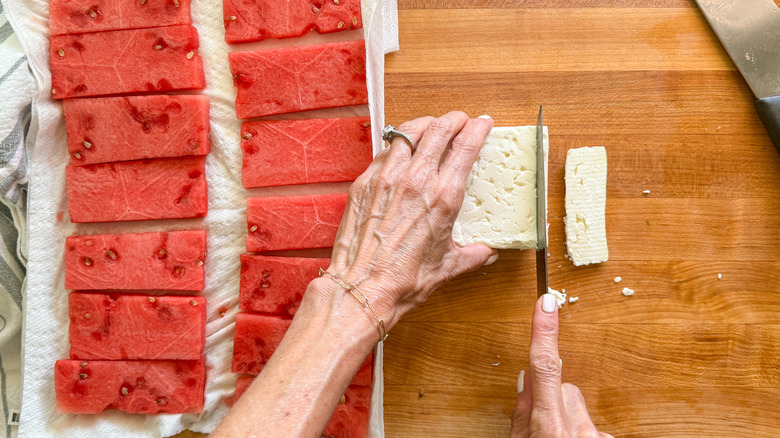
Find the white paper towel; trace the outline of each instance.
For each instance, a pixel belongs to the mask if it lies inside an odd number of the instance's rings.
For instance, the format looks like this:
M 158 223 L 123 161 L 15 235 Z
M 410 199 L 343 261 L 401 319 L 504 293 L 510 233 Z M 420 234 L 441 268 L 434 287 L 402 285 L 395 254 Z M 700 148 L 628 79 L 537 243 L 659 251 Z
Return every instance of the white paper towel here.
M 173 435 L 185 429 L 209 433 L 216 427 L 229 409 L 223 399 L 233 395 L 236 376 L 230 372 L 235 315 L 238 309 L 239 255 L 245 251 L 245 221 L 246 197 L 258 195 L 345 191 L 348 184 L 323 184 L 311 186 L 244 190 L 241 183 L 240 121 L 236 119 L 234 104 L 235 94 L 227 59 L 228 51 L 365 38 L 367 49 L 367 73 L 369 105 L 310 112 L 286 117 L 327 117 L 371 114 L 374 152 L 383 147 L 380 133 L 384 119 L 383 54 L 397 46 L 397 19 L 383 20 L 385 11 L 397 17 L 395 4 L 385 5 L 379 0 L 362 0 L 364 29 L 325 35 L 310 34 L 301 38 L 230 47 L 224 41 L 221 0 L 195 0 L 192 5 L 193 23 L 199 31 L 201 55 L 204 63 L 207 87 L 204 92 L 211 100 L 211 153 L 207 160 L 206 172 L 209 185 L 209 213 L 204 219 L 98 224 L 71 224 L 68 219 L 64 168 L 69 160 L 61 104 L 51 99 L 48 53 L 48 0 L 4 0 L 6 13 L 27 55 L 37 85 L 32 108 L 33 118 L 27 145 L 31 156 L 31 172 L 29 198 L 29 258 L 23 333 L 23 398 L 19 437 L 39 438 L 59 436 L 98 437 L 115 436 L 156 437 Z M 131 415 L 112 411 L 97 415 L 65 415 L 56 413 L 53 374 L 54 360 L 68 357 L 68 328 L 67 293 L 64 287 L 64 241 L 68 235 L 184 229 L 202 228 L 208 231 L 205 296 L 209 299 L 206 348 L 207 378 L 205 410 L 201 415 Z M 377 348 L 370 437 L 383 437 L 382 396 L 382 345 Z

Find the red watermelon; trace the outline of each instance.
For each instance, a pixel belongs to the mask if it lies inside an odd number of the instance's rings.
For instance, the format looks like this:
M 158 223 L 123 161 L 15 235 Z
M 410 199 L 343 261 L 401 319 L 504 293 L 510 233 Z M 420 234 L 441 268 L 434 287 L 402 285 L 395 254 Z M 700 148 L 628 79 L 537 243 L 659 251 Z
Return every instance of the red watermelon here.
M 276 316 L 272 316 L 241 312 L 236 315 L 233 358 L 232 363 L 232 372 L 236 373 L 258 375 L 281 342 L 292 321 Z
M 343 398 L 344 402 L 339 402 L 324 429 L 321 435 L 331 438 L 366 438 L 368 431 L 371 399 L 372 391 L 370 387 L 360 386 L 349 386 L 346 391 Z
M 341 219 L 347 204 L 347 194 L 343 193 L 327 194 L 247 198 L 247 218 L 248 226 L 247 249 L 250 252 L 274 250 L 281 250 L 331 247 L 334 243 Z
M 293 316 L 297 310 L 310 281 L 318 277 L 318 268 L 327 269 L 331 259 L 290 257 L 278 257 L 241 254 L 241 270 L 239 300 L 239 309 L 248 311 Z
M 82 414 L 97 414 L 109 409 L 115 409 L 123 412 L 145 414 L 168 413 L 197 413 L 203 411 L 205 380 L 205 368 L 203 359 L 195 361 L 104 361 L 58 360 L 55 365 L 55 386 L 58 411 L 63 413 Z
M 206 302 L 204 297 L 175 296 L 153 296 L 86 293 L 74 292 L 69 295 L 69 310 L 70 358 L 75 359 L 107 359 L 198 360 L 202 357 L 205 340 Z
M 206 216 L 208 209 L 207 182 L 205 176 L 205 157 L 185 157 L 95 164 L 84 166 L 70 166 L 66 168 L 69 213 L 71 222 L 76 223 L 146 220 L 201 217 Z
M 225 39 L 229 44 L 258 41 L 270 38 L 280 38 L 299 37 L 315 29 L 320 33 L 328 33 L 363 27 L 359 0 L 322 1 L 302 0 L 223 0 L 224 23 L 226 31 Z
M 190 0 L 49 0 L 50 35 L 73 34 L 112 30 L 145 28 L 180 24 L 184 25 L 191 24 L 190 7 Z
M 237 89 L 236 108 L 238 119 L 245 119 L 275 114 L 352 105 L 367 104 L 365 42 L 360 40 L 310 46 L 292 47 L 255 51 L 229 52 L 230 67 Z
M 370 124 L 367 117 L 350 118 L 247 122 L 243 123 L 241 132 L 243 155 L 242 182 L 245 188 L 311 183 L 353 181 L 364 172 L 373 159 Z
M 151 95 L 139 96 L 72 99 L 63 99 L 63 110 L 65 117 L 68 145 L 72 165 L 78 165 L 155 158 L 195 155 L 205 155 L 209 153 L 209 98 L 202 95 Z
M 204 289 L 205 283 L 203 264 L 205 260 L 206 240 L 206 230 L 190 230 L 182 231 L 71 236 L 66 239 L 65 258 L 65 288 L 69 290 L 166 290 L 199 291 Z
M 151 92 L 184 89 L 201 89 L 205 87 L 205 78 L 201 59 L 198 55 L 199 40 L 196 28 L 188 25 L 179 25 L 135 30 L 122 30 L 70 35 L 52 36 L 50 43 L 50 59 L 52 79 L 52 96 L 56 99 L 140 92 Z
M 237 401 L 246 391 L 254 380 L 256 376 L 252 375 L 242 375 L 237 377 L 236 384 L 235 396 L 233 402 Z

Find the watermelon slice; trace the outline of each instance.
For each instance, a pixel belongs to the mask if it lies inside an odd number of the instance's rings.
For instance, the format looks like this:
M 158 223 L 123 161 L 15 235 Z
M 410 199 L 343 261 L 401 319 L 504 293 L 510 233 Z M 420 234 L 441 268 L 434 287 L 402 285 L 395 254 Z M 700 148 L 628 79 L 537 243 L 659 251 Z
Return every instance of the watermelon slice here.
M 237 377 L 236 384 L 236 388 L 235 393 L 234 402 L 238 400 L 246 391 L 254 380 L 256 376 L 250 375 L 242 375 Z
M 236 109 L 239 119 L 292 112 L 368 103 L 366 83 L 366 65 L 365 42 L 360 40 L 310 46 L 292 47 L 255 51 L 232 52 L 228 54 L 230 67 L 237 88 Z
M 65 288 L 69 290 L 164 290 L 199 291 L 204 289 L 205 283 L 203 264 L 205 260 L 206 238 L 206 230 L 190 230 L 184 231 L 71 236 L 66 239 L 65 260 Z
M 258 375 L 281 342 L 292 321 L 280 317 L 241 312 L 236 315 L 233 358 L 232 363 L 232 372 L 236 373 Z
M 223 0 L 224 23 L 226 31 L 225 40 L 230 44 L 259 41 L 269 38 L 280 38 L 299 37 L 315 29 L 320 33 L 328 33 L 363 27 L 359 0 L 341 0 L 336 2 L 323 0 L 318 1 L 306 0 Z
M 328 182 L 352 181 L 364 172 L 373 159 L 369 117 L 351 118 L 249 122 L 243 123 L 241 128 L 243 157 L 242 181 L 245 188 L 298 184 Z
M 122 0 L 49 0 L 50 35 L 73 34 L 124 29 L 133 29 L 175 25 L 186 25 L 191 24 L 190 7 L 190 0 L 138 0 L 134 1 Z
M 319 248 L 331 247 L 335 240 L 339 225 L 347 203 L 347 194 L 343 193 L 328 194 L 247 198 L 247 217 L 248 227 L 247 248 L 249 252 L 276 250 Z
M 297 310 L 310 281 L 318 277 L 318 268 L 328 268 L 330 259 L 312 258 L 260 256 L 243 254 L 241 258 L 241 271 L 239 301 L 239 309 L 248 311 L 293 316 Z
M 52 78 L 52 95 L 55 99 L 139 92 L 150 92 L 183 89 L 201 89 L 205 87 L 205 79 L 201 57 L 197 53 L 199 45 L 197 30 L 188 24 L 132 30 L 122 30 L 83 34 L 52 36 L 50 44 L 50 59 Z
M 71 164 L 78 165 L 155 158 L 195 155 L 205 155 L 209 153 L 209 98 L 202 95 L 152 95 L 142 96 L 92 98 L 63 100 L 63 105 Z
M 207 182 L 205 176 L 205 157 L 185 157 L 97 164 L 85 166 L 67 166 L 66 171 L 70 219 L 72 223 L 145 220 L 200 217 L 206 216 L 208 209 Z
M 203 411 L 205 381 L 206 377 L 203 359 L 195 361 L 100 361 L 58 360 L 55 365 L 55 386 L 58 411 L 63 413 L 82 414 L 97 414 L 109 409 L 115 409 L 123 412 L 145 414 L 168 413 L 197 413 Z
M 123 295 L 73 292 L 69 294 L 70 340 L 70 358 L 75 359 L 112 359 L 198 360 L 202 357 L 205 340 L 206 302 L 204 297 Z

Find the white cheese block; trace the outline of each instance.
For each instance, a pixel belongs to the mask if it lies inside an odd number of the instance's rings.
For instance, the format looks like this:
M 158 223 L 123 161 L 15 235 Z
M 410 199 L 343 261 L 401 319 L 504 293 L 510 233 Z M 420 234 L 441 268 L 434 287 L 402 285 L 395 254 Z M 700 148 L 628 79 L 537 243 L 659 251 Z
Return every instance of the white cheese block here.
M 565 200 L 566 216 L 564 220 L 566 236 L 567 252 L 574 265 L 579 266 L 608 261 L 608 252 L 605 222 L 607 167 L 607 159 L 605 147 L 585 147 L 568 150 L 565 168 L 566 191 Z
M 487 138 L 468 178 L 464 200 L 458 216 L 454 224 L 452 233 L 454 241 L 461 246 L 477 243 L 482 243 L 492 248 L 501 249 L 529 249 L 537 247 L 536 224 L 536 126 L 494 128 Z M 547 165 L 548 137 L 546 126 L 543 132 L 545 160 L 545 170 Z

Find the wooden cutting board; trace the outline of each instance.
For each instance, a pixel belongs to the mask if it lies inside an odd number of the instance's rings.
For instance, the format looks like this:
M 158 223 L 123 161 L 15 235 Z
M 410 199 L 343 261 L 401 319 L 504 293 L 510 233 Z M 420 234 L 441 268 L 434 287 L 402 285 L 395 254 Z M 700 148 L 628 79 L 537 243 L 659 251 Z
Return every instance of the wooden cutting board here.
M 550 285 L 580 299 L 562 308 L 560 346 L 565 380 L 580 386 L 598 429 L 622 437 L 770 437 L 780 429 L 780 232 L 780 155 L 771 143 L 753 109 L 753 96 L 691 0 L 399 0 L 401 50 L 386 57 L 386 121 L 395 125 L 415 117 L 462 109 L 471 115 L 490 114 L 499 126 L 535 124 L 539 104 L 545 104 L 545 121 L 550 131 Z M 516 375 L 528 366 L 527 352 L 535 293 L 534 253 L 530 251 L 501 251 L 499 262 L 443 286 L 420 308 L 394 327 L 385 345 L 385 426 L 388 437 L 507 437 L 516 396 Z M 607 147 L 609 167 L 607 220 L 610 260 L 600 266 L 576 268 L 564 258 L 564 162 L 568 148 L 599 145 Z M 620 294 L 623 286 L 637 291 L 631 298 Z

